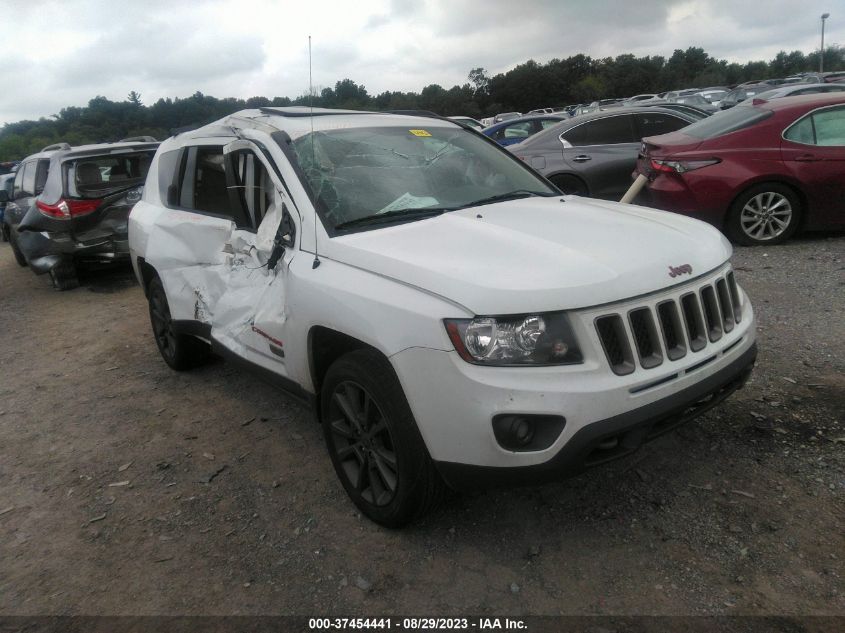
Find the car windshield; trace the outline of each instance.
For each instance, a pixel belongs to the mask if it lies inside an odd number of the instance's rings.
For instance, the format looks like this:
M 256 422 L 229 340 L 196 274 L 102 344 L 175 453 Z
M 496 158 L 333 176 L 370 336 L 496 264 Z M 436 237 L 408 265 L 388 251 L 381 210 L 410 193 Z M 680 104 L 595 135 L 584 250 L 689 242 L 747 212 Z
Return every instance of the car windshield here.
M 557 195 L 556 191 L 522 165 L 518 160 L 477 134 L 456 126 L 431 125 L 424 127 L 401 126 L 334 129 L 306 134 L 293 141 L 292 146 L 306 186 L 323 221 L 330 232 L 340 226 L 374 217 L 399 221 L 424 217 L 427 212 L 443 212 L 505 198 L 535 195 Z
M 771 111 L 748 107 L 746 108 L 734 108 L 720 112 L 692 124 L 681 131 L 685 135 L 701 139 L 709 139 L 740 130 L 755 124 L 773 115 Z
M 98 198 L 110 192 L 133 187 L 144 183 L 148 171 L 155 151 L 144 151 L 131 153 L 81 157 L 65 162 L 68 192 L 71 197 L 90 198 Z

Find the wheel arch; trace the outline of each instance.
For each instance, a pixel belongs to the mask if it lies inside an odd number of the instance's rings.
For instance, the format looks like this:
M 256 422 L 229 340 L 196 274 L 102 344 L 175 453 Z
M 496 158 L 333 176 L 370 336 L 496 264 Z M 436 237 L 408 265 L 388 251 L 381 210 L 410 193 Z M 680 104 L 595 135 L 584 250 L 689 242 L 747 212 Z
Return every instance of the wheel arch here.
M 159 277 L 157 270 L 142 257 L 137 257 L 137 263 L 138 269 L 141 279 L 144 296 L 148 298 L 148 292 L 149 286 L 152 280 Z
M 388 357 L 375 347 L 358 338 L 327 326 L 315 325 L 310 328 L 307 338 L 308 368 L 318 407 L 317 417 L 319 421 L 319 396 L 326 373 L 335 361 L 346 354 L 359 349 L 365 349 L 374 351 L 389 361 Z
M 582 183 L 587 193 L 587 197 L 591 195 L 591 188 L 589 183 L 583 175 L 572 171 L 557 171 L 544 177 L 553 185 L 557 187 L 552 179 L 560 176 L 573 178 Z

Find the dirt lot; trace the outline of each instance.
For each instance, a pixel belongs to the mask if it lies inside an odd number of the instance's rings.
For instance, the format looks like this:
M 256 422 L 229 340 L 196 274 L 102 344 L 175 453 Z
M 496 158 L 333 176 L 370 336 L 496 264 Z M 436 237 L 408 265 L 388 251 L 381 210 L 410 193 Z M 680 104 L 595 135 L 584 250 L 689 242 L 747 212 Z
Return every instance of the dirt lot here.
M 175 374 L 160 360 L 150 333 L 144 297 L 126 269 L 84 278 L 82 289 L 60 294 L 16 264 L 6 243 L 0 252 L 0 614 L 481 614 L 845 614 L 845 378 L 845 236 L 803 238 L 780 248 L 737 250 L 735 266 L 758 311 L 761 354 L 751 383 L 714 412 L 648 446 L 629 459 L 558 484 L 457 497 L 424 522 L 403 531 L 386 531 L 361 518 L 343 493 L 324 450 L 321 433 L 308 412 L 267 385 L 219 361 L 191 373 Z

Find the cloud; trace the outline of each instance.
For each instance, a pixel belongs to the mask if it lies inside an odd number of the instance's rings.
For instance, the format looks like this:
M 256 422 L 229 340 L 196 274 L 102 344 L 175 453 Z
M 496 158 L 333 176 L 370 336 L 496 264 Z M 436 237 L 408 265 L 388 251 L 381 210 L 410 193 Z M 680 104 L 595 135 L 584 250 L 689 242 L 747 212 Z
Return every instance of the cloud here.
M 5 53 L 0 123 L 49 115 L 68 105 L 83 105 L 96 94 L 121 101 L 131 89 L 141 93 L 146 104 L 162 97 L 185 97 L 198 90 L 218 97 L 297 96 L 308 91 L 308 34 L 313 36 L 313 79 L 315 86 L 329 86 L 346 77 L 366 86 L 371 95 L 388 90 L 417 90 L 433 82 L 448 88 L 466 82 L 469 69 L 480 66 L 495 75 L 529 59 L 543 62 L 580 53 L 598 58 L 626 53 L 670 56 L 675 48 L 701 47 L 714 56 L 735 61 L 772 58 L 780 50 L 809 52 L 818 47 L 820 13 L 831 9 L 829 0 L 770 0 L 764 5 L 726 0 L 526 0 L 516 5 L 510 0 L 368 0 L 297 3 L 272 0 L 148 0 L 144 2 L 17 0 L 4 5 L 4 23 L 15 27 L 4 30 L 4 50 L 26 53 Z M 827 25 L 827 43 L 845 42 L 845 13 L 832 16 Z

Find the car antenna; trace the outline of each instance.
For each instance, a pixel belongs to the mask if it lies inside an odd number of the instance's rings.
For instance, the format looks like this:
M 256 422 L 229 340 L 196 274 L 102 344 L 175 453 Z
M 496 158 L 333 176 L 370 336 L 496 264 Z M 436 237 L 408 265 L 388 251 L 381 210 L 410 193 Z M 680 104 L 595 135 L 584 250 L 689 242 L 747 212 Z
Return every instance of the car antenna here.
M 310 140 L 311 150 L 312 170 L 315 163 L 314 138 L 313 98 L 312 66 L 311 43 L 311 35 L 308 36 L 309 56 L 309 100 L 310 114 L 311 136 Z M 315 213 L 314 220 L 315 256 L 312 265 L 312 270 L 320 266 L 320 262 L 318 254 L 317 222 L 318 218 L 315 203 L 314 208 Z

